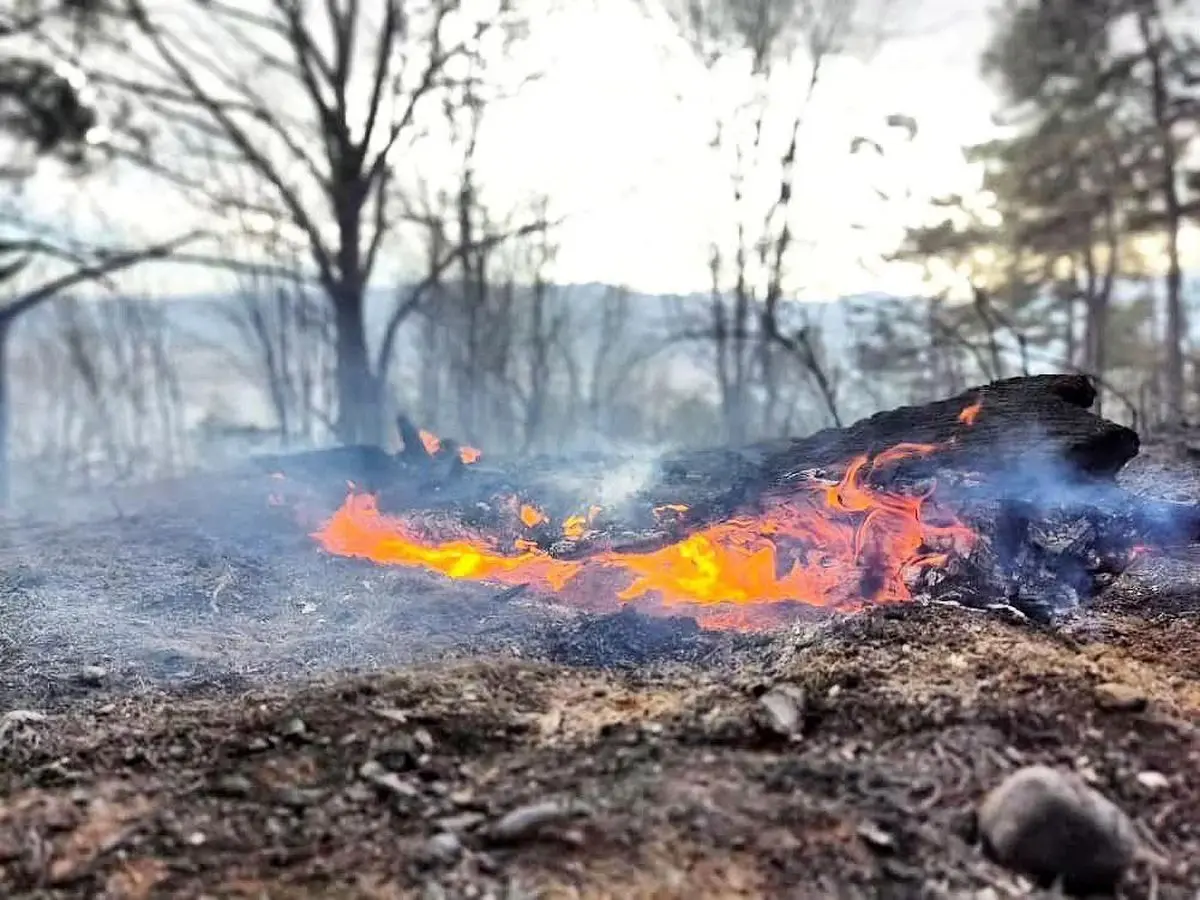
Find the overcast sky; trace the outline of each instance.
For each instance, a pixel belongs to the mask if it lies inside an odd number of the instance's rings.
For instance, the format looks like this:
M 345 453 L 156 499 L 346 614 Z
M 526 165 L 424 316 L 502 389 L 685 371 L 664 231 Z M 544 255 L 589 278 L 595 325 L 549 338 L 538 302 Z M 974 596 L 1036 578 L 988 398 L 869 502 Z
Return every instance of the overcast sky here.
M 493 115 L 485 144 L 485 176 L 514 200 L 534 190 L 548 191 L 558 210 L 568 214 L 556 275 L 560 281 L 604 281 L 660 293 L 705 289 L 708 239 L 724 223 L 728 186 L 717 178 L 706 148 L 714 115 L 702 84 L 689 82 L 686 69 L 665 65 L 662 39 L 630 4 L 614 0 L 610 5 L 586 3 L 537 22 L 531 51 L 546 75 Z M 962 161 L 961 145 L 987 137 L 995 100 L 978 76 L 978 57 L 988 31 L 988 5 L 980 0 L 893 0 L 896 12 L 888 27 L 907 36 L 887 41 L 867 65 L 847 61 L 829 69 L 810 109 L 803 135 L 795 202 L 802 245 L 794 265 L 791 288 L 807 296 L 824 298 L 867 290 L 910 292 L 920 288 L 911 272 L 883 265 L 865 272 L 859 263 L 893 249 L 903 223 L 922 213 L 920 202 L 931 195 L 972 188 L 975 178 Z M 137 234 L 169 234 L 187 213 L 162 191 L 133 190 L 119 180 L 98 179 L 83 192 L 65 192 L 58 174 L 49 168 L 30 188 L 26 200 L 45 209 L 101 209 L 113 228 Z M 892 135 L 887 160 L 848 155 L 854 135 L 885 136 L 882 119 L 890 113 L 910 114 L 920 124 L 916 140 L 906 145 Z M 189 293 L 205 289 L 207 276 L 202 272 L 157 269 L 150 290 Z M 906 187 L 918 202 L 894 199 Z M 895 197 L 885 203 L 875 194 L 878 186 Z

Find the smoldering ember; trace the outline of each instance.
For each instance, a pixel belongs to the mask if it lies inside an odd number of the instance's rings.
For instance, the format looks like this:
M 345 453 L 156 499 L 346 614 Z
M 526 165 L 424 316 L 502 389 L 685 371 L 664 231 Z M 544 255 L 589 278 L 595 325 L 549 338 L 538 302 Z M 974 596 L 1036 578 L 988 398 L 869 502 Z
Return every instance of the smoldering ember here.
M 256 459 L 249 465 L 122 493 L 4 530 L 0 880 L 5 896 L 72 897 L 767 897 L 997 897 L 1117 891 L 1123 897 L 1195 897 L 1200 885 L 1199 477 L 1186 449 L 1140 448 L 1138 433 L 1090 412 L 1096 392 L 1084 376 L 1013 378 L 804 438 L 666 456 L 497 458 L 399 419 L 400 452 L 354 447 Z

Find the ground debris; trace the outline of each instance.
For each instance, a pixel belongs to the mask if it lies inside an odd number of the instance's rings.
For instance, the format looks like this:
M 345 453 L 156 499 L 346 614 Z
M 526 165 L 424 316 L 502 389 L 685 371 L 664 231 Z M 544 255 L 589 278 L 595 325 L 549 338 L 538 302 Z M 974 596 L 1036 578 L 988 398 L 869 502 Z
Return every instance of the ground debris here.
M 786 738 L 795 738 L 799 736 L 803 728 L 806 709 L 808 704 L 807 695 L 803 688 L 797 685 L 784 683 L 772 687 L 759 698 L 763 723 L 770 730 Z
M 1200 630 L 1175 618 L 1096 611 L 1097 627 L 1066 642 L 1050 631 L 960 609 L 907 603 L 707 653 L 699 663 L 667 659 L 616 671 L 496 657 L 262 687 L 113 695 L 91 690 L 17 728 L 31 732 L 0 769 L 0 896 L 49 900 L 100 897 L 347 897 L 355 900 L 388 896 L 502 897 L 514 883 L 529 896 L 648 897 L 892 897 L 1051 896 L 985 858 L 970 831 L 968 812 L 1018 765 L 1071 766 L 1136 820 L 1142 838 L 1168 865 L 1127 870 L 1122 889 L 1128 900 L 1192 898 L 1200 887 L 1200 842 L 1192 811 L 1200 805 L 1200 771 L 1195 764 Z M 1154 703 L 1142 714 L 1102 708 L 1095 699 L 1098 684 L 1125 684 Z M 631 635 L 641 615 L 599 627 L 608 637 Z M 59 859 L 63 880 L 50 884 L 50 866 Z M 803 740 L 782 739 L 798 723 Z
M 492 825 L 488 831 L 490 839 L 499 843 L 516 842 L 533 836 L 548 826 L 559 824 L 584 814 L 587 810 L 579 804 L 565 799 L 548 799 L 522 805 L 507 812 Z

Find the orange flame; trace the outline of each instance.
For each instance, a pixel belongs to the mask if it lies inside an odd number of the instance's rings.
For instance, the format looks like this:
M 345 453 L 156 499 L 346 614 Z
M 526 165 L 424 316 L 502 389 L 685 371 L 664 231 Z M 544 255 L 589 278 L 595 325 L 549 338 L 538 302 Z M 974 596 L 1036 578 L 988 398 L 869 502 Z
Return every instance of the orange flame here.
M 441 439 L 427 430 L 422 429 L 418 433 L 421 441 L 427 453 L 432 456 L 438 453 L 441 448 Z
M 433 456 L 440 452 L 442 445 L 441 439 L 433 433 L 427 430 L 421 429 L 418 434 L 424 448 L 429 455 Z M 474 464 L 482 457 L 482 451 L 476 448 L 468 446 L 459 446 L 458 451 L 459 457 L 464 464 Z
M 547 516 L 538 508 L 528 504 L 524 504 L 520 506 L 519 517 L 525 526 L 531 528 L 548 521 Z
M 982 400 L 978 400 L 963 409 L 958 416 L 958 421 L 963 424 L 970 426 L 974 425 L 983 406 Z
M 579 540 L 589 531 L 595 519 L 602 511 L 602 507 L 593 504 L 585 515 L 576 515 L 568 516 L 562 523 L 562 533 L 564 537 L 573 540 Z
M 746 616 L 729 616 L 728 604 L 740 606 L 790 602 L 855 610 L 865 603 L 892 603 L 911 599 L 909 579 L 921 567 L 945 565 L 949 551 L 964 552 L 973 545 L 977 535 L 951 516 L 938 523 L 927 494 L 915 495 L 879 491 L 866 484 L 865 475 L 887 464 L 937 449 L 929 445 L 903 444 L 869 459 L 864 455 L 853 460 L 839 482 L 767 499 L 764 511 L 704 527 L 678 542 L 647 553 L 602 551 L 580 560 L 559 560 L 528 540 L 517 540 L 515 553 L 503 552 L 495 541 L 471 534 L 440 541 L 403 518 L 380 513 L 374 497 L 354 491 L 314 537 L 331 554 L 369 559 L 382 564 L 422 567 L 454 578 L 538 586 L 568 595 L 564 599 L 586 601 L 588 590 L 611 597 L 618 578 L 626 584 L 614 591 L 621 602 L 657 598 L 660 606 L 690 613 L 709 627 L 746 627 Z M 573 532 L 586 524 L 571 516 L 562 528 Z

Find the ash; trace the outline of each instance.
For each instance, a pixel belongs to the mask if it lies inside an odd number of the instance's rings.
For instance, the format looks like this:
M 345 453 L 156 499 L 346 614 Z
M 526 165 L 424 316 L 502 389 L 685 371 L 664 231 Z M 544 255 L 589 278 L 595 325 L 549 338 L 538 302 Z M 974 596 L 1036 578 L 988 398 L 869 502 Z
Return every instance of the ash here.
M 49 521 L 12 521 L 0 532 L 0 700 L 8 708 L 57 708 L 84 694 L 124 694 L 157 688 L 183 692 L 234 689 L 326 673 L 359 672 L 445 659 L 496 656 L 615 667 L 671 663 L 701 663 L 755 644 L 743 634 L 703 632 L 692 619 L 650 617 L 631 611 L 598 615 L 556 605 L 552 599 L 485 584 L 453 581 L 419 571 L 324 555 L 288 511 L 267 507 L 260 475 L 250 479 L 197 479 L 133 496 L 122 492 L 119 508 L 98 501 Z

